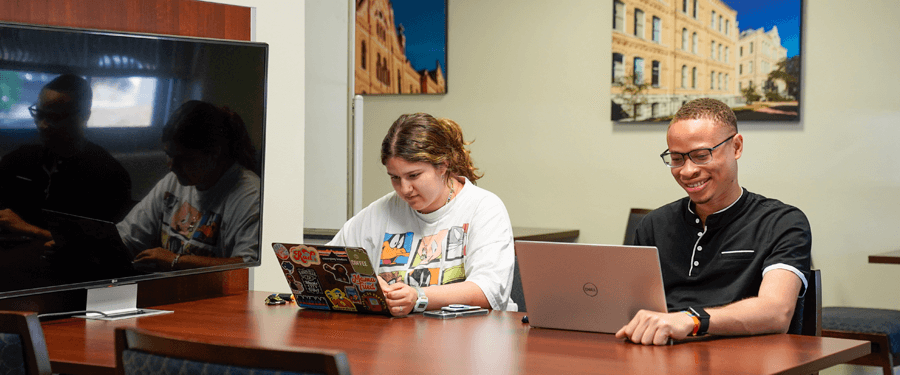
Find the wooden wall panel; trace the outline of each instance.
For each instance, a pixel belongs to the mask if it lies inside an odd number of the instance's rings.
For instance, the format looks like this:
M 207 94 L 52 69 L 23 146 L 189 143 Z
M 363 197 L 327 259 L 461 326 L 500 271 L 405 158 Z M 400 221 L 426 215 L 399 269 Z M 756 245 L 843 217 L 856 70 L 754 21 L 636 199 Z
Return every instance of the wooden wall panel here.
M 0 20 L 21 23 L 132 32 L 162 34 L 240 40 L 250 40 L 251 30 L 251 8 L 191 0 L 0 0 Z

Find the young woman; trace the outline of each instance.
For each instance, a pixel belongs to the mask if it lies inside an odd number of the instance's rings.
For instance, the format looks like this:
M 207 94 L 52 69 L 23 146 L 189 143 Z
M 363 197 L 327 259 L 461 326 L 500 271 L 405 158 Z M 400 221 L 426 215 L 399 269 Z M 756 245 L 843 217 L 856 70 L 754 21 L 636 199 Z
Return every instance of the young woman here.
M 452 304 L 477 305 L 499 310 L 514 309 L 515 304 L 509 302 L 514 263 L 513 235 L 506 207 L 497 196 L 474 185 L 480 176 L 474 167 L 458 124 L 448 119 L 437 119 L 425 113 L 404 115 L 394 122 L 382 143 L 381 158 L 395 191 L 377 200 L 348 221 L 329 244 L 365 248 L 378 273 L 391 313 L 396 316 L 440 308 Z
M 259 258 L 259 235 L 260 187 L 258 175 L 251 171 L 256 167 L 254 150 L 243 122 L 237 114 L 202 101 L 187 101 L 175 111 L 163 130 L 162 140 L 171 172 L 158 182 L 148 195 L 134 207 L 123 221 L 117 224 L 123 242 L 137 254 L 134 260 L 136 268 L 162 271 L 211 266 L 244 262 L 256 262 Z

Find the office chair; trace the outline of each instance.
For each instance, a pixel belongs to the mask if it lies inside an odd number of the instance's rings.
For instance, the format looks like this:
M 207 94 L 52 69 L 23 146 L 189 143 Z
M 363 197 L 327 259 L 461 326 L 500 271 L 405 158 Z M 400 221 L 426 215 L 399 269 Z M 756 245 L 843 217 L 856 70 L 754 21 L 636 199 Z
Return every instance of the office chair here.
M 278 374 L 283 375 L 313 374 L 334 375 L 350 375 L 349 363 L 345 354 L 339 351 L 301 348 L 266 349 L 214 344 L 175 338 L 137 328 L 118 327 L 115 331 L 116 365 L 116 373 L 120 375 L 131 374 L 160 374 L 179 373 L 177 369 L 187 369 L 187 373 L 204 375 L 252 373 L 262 375 Z
M 526 304 L 522 285 L 520 273 L 518 265 L 517 257 L 515 257 L 514 266 L 514 275 L 510 293 L 510 299 L 517 304 L 517 312 L 527 312 Z
M 900 361 L 900 311 L 896 310 L 869 308 L 843 307 L 824 307 L 823 312 L 823 323 L 822 336 L 871 341 L 871 353 L 847 363 L 850 364 L 882 367 L 884 375 L 893 375 L 893 367 L 898 365 Z
M 52 372 L 43 332 L 38 318 L 35 312 L 0 311 L 0 362 L 0 374 L 50 375 Z
M 648 209 L 632 208 L 629 213 L 628 220 L 626 226 L 626 230 L 623 244 L 628 245 L 634 245 L 634 231 L 636 227 L 643 217 L 653 210 Z
M 807 287 L 807 291 L 801 303 L 803 307 L 802 311 L 801 330 L 801 335 L 814 336 L 822 336 L 822 308 L 821 303 L 822 299 L 821 276 L 821 270 L 815 269 L 811 269 Z

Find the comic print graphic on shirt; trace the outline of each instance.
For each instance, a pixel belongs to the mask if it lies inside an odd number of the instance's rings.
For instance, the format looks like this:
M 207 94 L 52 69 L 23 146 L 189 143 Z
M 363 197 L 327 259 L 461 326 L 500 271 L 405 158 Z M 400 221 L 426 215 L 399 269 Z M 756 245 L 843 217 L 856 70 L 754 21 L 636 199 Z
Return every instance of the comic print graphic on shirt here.
M 441 281 L 442 285 L 448 284 L 465 281 L 466 278 L 465 271 L 462 264 L 460 264 L 443 270 L 443 275 Z
M 442 253 L 447 244 L 446 242 L 448 230 L 442 230 L 435 234 L 427 236 L 423 236 L 418 245 L 411 264 L 411 268 L 416 268 L 422 265 L 428 265 L 434 263 L 439 263 L 443 254 Z
M 466 248 L 468 223 L 460 227 L 452 227 L 449 231 L 447 241 L 447 249 L 445 258 L 448 260 L 462 259 L 466 254 Z
M 390 272 L 382 272 L 379 274 L 385 282 L 389 285 L 399 282 L 403 282 L 403 279 L 407 271 L 392 271 Z
M 219 231 L 219 227 L 222 220 L 222 215 L 212 212 L 205 212 L 201 218 L 197 228 L 194 231 L 191 239 L 197 241 L 214 246 L 217 241 L 217 234 Z
M 400 265 L 406 264 L 408 261 L 413 239 L 413 232 L 405 232 L 407 233 L 391 234 L 386 234 L 382 245 L 381 258 L 381 265 L 385 266 Z
M 220 213 L 209 211 L 204 212 L 194 207 L 190 203 L 171 193 L 167 192 L 164 196 L 164 202 L 167 211 L 163 216 L 163 225 L 160 229 L 161 246 L 176 254 L 195 255 L 214 257 L 223 257 L 225 249 L 218 247 L 223 217 Z
M 440 269 L 436 268 L 418 268 L 409 272 L 408 285 L 415 286 L 425 287 L 438 284 L 438 280 Z
M 410 232 L 396 234 L 386 233 L 382 255 L 382 263 L 378 274 L 389 284 L 397 282 L 403 282 L 413 286 L 424 286 L 440 285 L 464 281 L 465 275 L 463 264 L 466 254 L 468 223 L 461 226 L 454 226 L 448 229 L 442 229 L 418 239 L 414 251 L 412 247 L 414 233 Z M 399 263 L 397 257 L 390 258 L 400 252 L 407 254 L 407 263 Z M 385 255 L 384 249 L 389 248 L 392 253 Z M 392 264 L 384 263 L 384 259 L 392 259 Z M 401 246 L 402 242 L 402 251 L 398 251 L 397 246 Z M 398 240 L 402 237 L 403 241 Z

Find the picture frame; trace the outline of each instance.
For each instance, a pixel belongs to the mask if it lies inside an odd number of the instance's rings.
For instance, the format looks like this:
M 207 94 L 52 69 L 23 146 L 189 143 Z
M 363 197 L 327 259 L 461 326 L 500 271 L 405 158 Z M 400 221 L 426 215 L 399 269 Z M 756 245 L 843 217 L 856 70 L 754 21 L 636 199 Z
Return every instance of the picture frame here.
M 447 0 L 355 0 L 356 6 L 355 37 L 355 76 L 354 93 L 361 95 L 390 94 L 404 95 L 413 94 L 443 94 L 447 92 Z
M 667 3 L 651 0 L 613 0 L 612 40 L 611 121 L 623 123 L 668 122 L 683 104 L 696 98 L 709 97 L 720 100 L 732 107 L 739 121 L 800 122 L 802 85 L 801 64 L 803 0 L 764 2 L 745 0 L 677 0 Z

